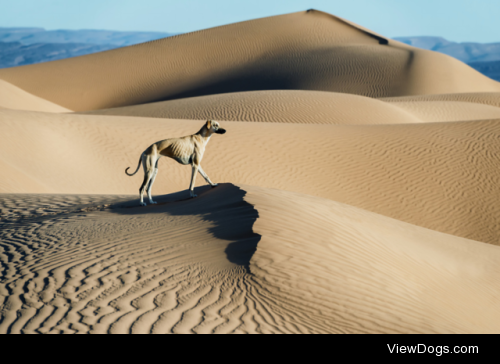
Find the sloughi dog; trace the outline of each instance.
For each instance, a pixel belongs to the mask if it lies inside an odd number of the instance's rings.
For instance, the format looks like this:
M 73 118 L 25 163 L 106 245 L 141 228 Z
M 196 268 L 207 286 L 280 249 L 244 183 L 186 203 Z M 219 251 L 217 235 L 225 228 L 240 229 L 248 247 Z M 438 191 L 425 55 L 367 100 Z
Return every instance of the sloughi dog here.
M 152 145 L 144 151 L 141 155 L 136 171 L 131 174 L 127 173 L 130 167 L 126 169 L 125 173 L 130 176 L 135 175 L 138 171 L 142 162 L 145 174 L 144 180 L 140 188 L 140 202 L 141 206 L 147 206 L 144 202 L 143 197 L 146 187 L 150 204 L 157 204 L 153 200 L 151 194 L 152 187 L 158 172 L 158 162 L 160 158 L 164 156 L 172 158 L 182 165 L 192 165 L 192 175 L 189 189 L 191 198 L 198 197 L 193 193 L 197 170 L 213 188 L 218 184 L 213 183 L 201 167 L 201 163 L 205 150 L 207 144 L 214 133 L 223 134 L 227 131 L 221 127 L 217 121 L 208 120 L 199 131 L 195 134 L 179 138 L 173 138 L 160 141 Z

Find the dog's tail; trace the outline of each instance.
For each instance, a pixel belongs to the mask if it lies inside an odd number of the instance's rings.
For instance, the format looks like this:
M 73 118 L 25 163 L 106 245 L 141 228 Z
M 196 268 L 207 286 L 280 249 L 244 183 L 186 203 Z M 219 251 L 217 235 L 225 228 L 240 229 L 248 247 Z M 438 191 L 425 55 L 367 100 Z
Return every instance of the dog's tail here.
M 129 166 L 125 171 L 125 172 L 128 176 L 132 176 L 136 174 L 138 171 L 140 167 L 142 160 L 142 154 L 141 154 L 137 168 L 135 172 L 131 174 L 128 173 L 128 171 L 130 168 Z

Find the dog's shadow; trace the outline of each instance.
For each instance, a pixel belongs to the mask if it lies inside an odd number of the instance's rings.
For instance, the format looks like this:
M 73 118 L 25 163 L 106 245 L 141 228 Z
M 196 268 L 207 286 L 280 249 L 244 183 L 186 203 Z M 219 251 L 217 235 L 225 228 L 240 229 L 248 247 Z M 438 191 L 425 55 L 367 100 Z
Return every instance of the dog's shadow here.
M 161 214 L 167 214 L 175 216 L 184 216 L 193 215 L 200 216 L 203 220 L 210 221 L 215 226 L 208 230 L 215 238 L 231 241 L 225 251 L 228 260 L 233 263 L 245 267 L 250 274 L 249 266 L 250 261 L 262 236 L 253 232 L 253 226 L 258 217 L 258 211 L 250 204 L 243 199 L 247 192 L 230 183 L 224 183 L 214 188 L 203 186 L 195 188 L 196 198 L 189 198 L 188 190 L 161 196 L 154 196 L 157 205 L 139 206 L 138 199 L 121 202 L 110 206 L 111 212 L 126 215 Z

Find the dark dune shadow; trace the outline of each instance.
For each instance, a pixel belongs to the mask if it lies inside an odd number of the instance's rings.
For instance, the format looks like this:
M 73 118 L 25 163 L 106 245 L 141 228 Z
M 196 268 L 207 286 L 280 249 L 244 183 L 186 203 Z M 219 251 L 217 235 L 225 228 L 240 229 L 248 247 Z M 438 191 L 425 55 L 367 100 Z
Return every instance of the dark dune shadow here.
M 337 92 L 373 97 L 387 97 L 392 96 L 390 89 L 381 89 L 378 95 L 373 90 L 379 86 L 380 81 L 374 76 L 383 64 L 379 62 L 374 62 L 372 57 L 360 51 L 358 46 L 342 45 L 342 46 L 294 52 L 287 54 L 275 54 L 255 60 L 250 64 L 229 69 L 222 74 L 215 74 L 210 79 L 199 80 L 189 88 L 182 90 L 173 90 L 163 93 L 154 99 L 146 100 L 142 103 L 130 105 L 115 105 L 99 110 L 82 111 L 78 114 L 127 115 L 129 106 L 135 112 L 139 112 L 141 105 L 146 107 L 144 116 L 148 116 L 148 104 L 211 95 L 241 92 L 280 90 L 303 90 Z M 345 83 L 345 78 L 351 76 L 345 71 L 351 68 L 352 59 L 360 66 L 362 76 L 353 78 Z M 401 61 L 403 67 L 407 60 L 403 57 Z M 392 52 L 388 47 L 382 47 L 387 52 Z M 340 57 L 339 54 L 347 54 L 349 57 Z M 394 81 L 388 80 L 389 84 Z
M 356 50 L 358 47 L 347 45 L 321 48 L 304 51 L 294 51 L 263 56 L 244 66 L 238 66 L 227 70 L 223 73 L 203 82 L 198 82 L 190 89 L 163 95 L 155 100 L 148 101 L 150 103 L 227 93 L 278 90 L 304 90 L 338 92 L 353 93 L 368 96 L 370 89 L 370 85 L 366 85 L 366 80 L 351 79 L 356 85 L 355 90 L 351 90 L 342 83 L 330 81 L 344 77 L 345 70 L 349 68 L 349 57 L 344 59 L 335 55 L 340 48 Z M 357 62 L 362 62 L 367 73 L 376 73 L 378 64 L 372 65 L 373 61 L 370 57 L 359 59 L 359 54 L 355 53 L 351 57 L 357 57 Z
M 229 261 L 235 264 L 245 267 L 248 273 L 250 260 L 255 252 L 261 236 L 253 232 L 253 226 L 258 216 L 257 210 L 243 199 L 247 192 L 230 183 L 224 183 L 213 189 L 207 186 L 195 188 L 195 193 L 199 196 L 194 199 L 188 198 L 188 192 L 184 191 L 162 196 L 153 196 L 158 205 L 149 205 L 145 207 L 138 206 L 138 199 L 123 202 L 110 206 L 112 212 L 125 215 L 166 214 L 175 216 L 188 215 L 201 216 L 204 220 L 212 222 L 215 226 L 208 231 L 219 239 L 231 241 L 225 252 Z
M 295 80 L 289 75 L 284 72 L 278 72 L 263 66 L 257 69 L 249 68 L 226 73 L 228 74 L 222 76 L 218 79 L 202 84 L 195 88 L 181 92 L 171 94 L 152 101 L 157 102 L 196 97 L 228 93 L 257 91 L 268 90 L 294 90 L 301 89 L 301 84 Z
M 372 90 L 382 82 L 375 76 L 385 65 L 384 61 L 378 60 L 370 53 L 362 51 L 365 48 L 355 45 L 341 44 L 337 46 L 313 49 L 306 51 L 291 51 L 286 54 L 275 54 L 261 57 L 250 64 L 226 70 L 225 74 L 219 74 L 208 80 L 198 82 L 189 89 L 177 92 L 166 93 L 155 100 L 149 101 L 143 104 L 204 96 L 240 92 L 279 90 L 303 90 L 335 92 L 345 93 L 371 97 L 375 97 Z M 373 44 L 382 54 L 398 56 L 402 67 L 407 63 L 407 58 L 403 54 L 409 57 L 411 51 L 397 50 L 378 44 Z M 353 64 L 359 69 L 355 78 L 351 73 Z M 384 90 L 378 92 L 390 94 L 391 90 Z M 383 81 L 389 84 L 394 81 L 390 80 Z

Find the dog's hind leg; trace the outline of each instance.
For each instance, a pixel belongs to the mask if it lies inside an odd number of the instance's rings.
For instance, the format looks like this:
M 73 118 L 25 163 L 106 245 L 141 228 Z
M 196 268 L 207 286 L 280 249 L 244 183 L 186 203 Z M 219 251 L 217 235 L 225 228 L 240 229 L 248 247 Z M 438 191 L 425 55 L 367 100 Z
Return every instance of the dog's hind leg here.
M 216 187 L 217 185 L 217 183 L 213 183 L 208 176 L 204 171 L 201 166 L 200 164 L 198 167 L 198 171 L 206 181 L 208 183 L 213 187 Z
M 153 168 L 153 174 L 149 182 L 148 191 L 148 196 L 150 204 L 158 204 L 154 201 L 153 201 L 151 193 L 153 184 L 154 184 L 156 177 L 158 173 L 158 166 L 159 158 L 157 158 Z
M 154 166 L 151 162 L 151 156 L 147 155 L 149 156 L 144 156 L 143 162 L 144 172 L 144 179 L 139 191 L 140 193 L 140 205 L 143 206 L 147 206 L 144 202 L 143 197 L 144 193 L 150 182 L 153 176 L 155 170 Z

